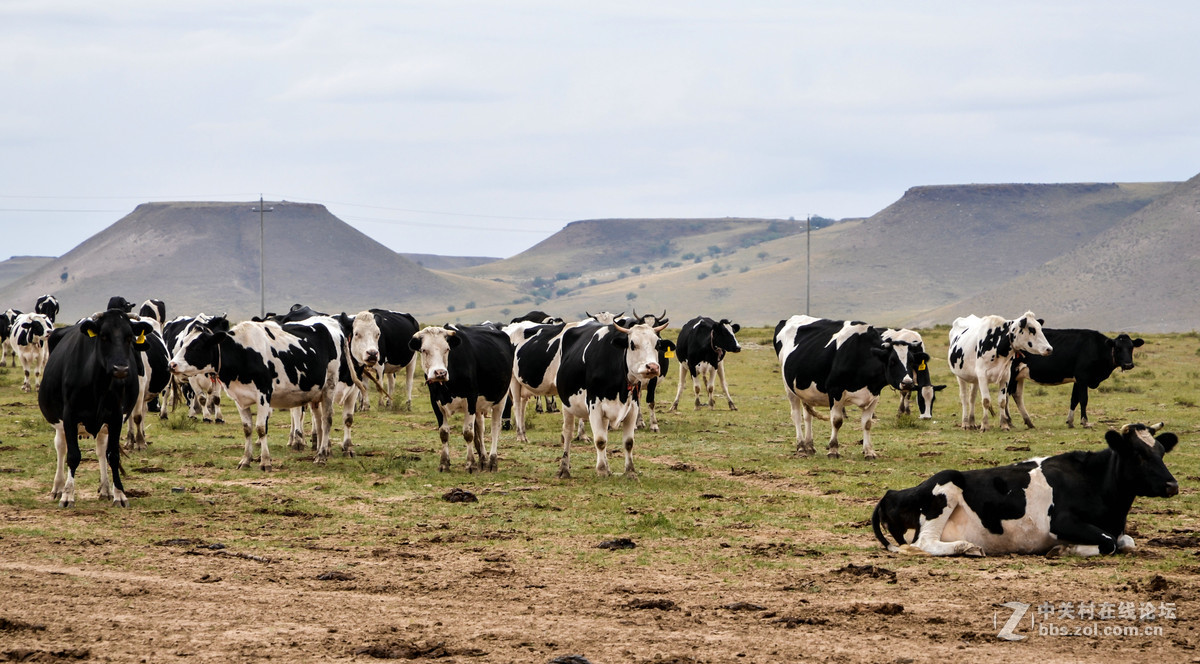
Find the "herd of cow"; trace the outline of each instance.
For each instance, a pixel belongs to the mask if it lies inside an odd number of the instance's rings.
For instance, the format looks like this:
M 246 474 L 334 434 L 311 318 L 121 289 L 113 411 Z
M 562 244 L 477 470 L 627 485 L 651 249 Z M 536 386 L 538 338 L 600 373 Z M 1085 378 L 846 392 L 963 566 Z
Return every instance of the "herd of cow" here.
M 253 465 L 256 440 L 261 470 L 271 470 L 267 422 L 272 409 L 288 408 L 293 422 L 289 446 L 305 449 L 304 412 L 310 410 L 316 463 L 327 462 L 335 404 L 343 409 L 342 454 L 353 455 L 351 432 L 355 410 L 370 408 L 367 381 L 376 384 L 382 404 L 392 405 L 396 374 L 405 371 L 406 407 L 410 407 L 416 359 L 419 355 L 442 445 L 439 471 L 450 471 L 451 417 L 462 412 L 467 470 L 496 470 L 499 431 L 511 421 L 519 441 L 526 441 L 525 417 L 528 399 L 544 399 L 548 411 L 561 401 L 563 450 L 558 477 L 570 478 L 570 447 L 589 423 L 598 475 L 608 476 L 607 444 L 610 429 L 621 431 L 625 477 L 634 477 L 634 431 L 644 424 L 656 432 L 655 391 L 674 357 L 680 365 L 675 411 L 690 374 L 696 408 L 712 407 L 718 382 L 731 410 L 737 410 L 725 379 L 724 356 L 740 351 L 737 323 L 699 316 L 685 323 L 675 343 L 659 335 L 670 324 L 665 315 L 626 316 L 604 312 L 571 324 L 535 311 L 511 322 L 422 328 L 410 314 L 380 309 L 330 316 L 296 304 L 289 312 L 232 324 L 224 315 L 167 318 L 163 302 L 148 299 L 134 316 L 132 303 L 114 296 L 104 311 L 57 329 L 58 300 L 48 295 L 38 299 L 32 314 L 9 310 L 0 317 L 0 365 L 10 347 L 24 370 L 23 391 L 37 390 L 40 410 L 54 428 L 57 463 L 52 495 L 64 507 L 74 505 L 81 432 L 95 439 L 100 469 L 100 498 L 127 507 L 120 471 L 120 434 L 126 425 L 127 449 L 145 449 L 144 418 L 161 395 L 160 413 L 186 399 L 191 416 L 220 422 L 222 392 L 235 402 L 242 422 L 245 445 L 239 469 Z M 914 488 L 887 492 L 874 509 L 871 525 L 879 542 L 892 551 L 938 555 L 1066 552 L 1089 556 L 1133 549 L 1124 523 L 1135 496 L 1173 496 L 1179 487 L 1162 460 L 1179 440 L 1158 425 L 1129 424 L 1105 435 L 1107 450 L 1074 452 L 991 469 L 941 472 Z M 813 416 L 831 421 L 828 456 L 839 456 L 838 435 L 848 404 L 860 407 L 864 457 L 876 458 L 869 434 L 880 394 L 888 385 L 901 393 L 900 413 L 910 412 L 910 397 L 915 391 L 919 418 L 930 419 L 936 394 L 946 386 L 931 384 L 923 338 L 915 330 L 883 330 L 861 322 L 797 316 L 778 323 L 773 339 L 796 431 L 796 454 L 813 455 Z M 1011 427 L 1007 398 L 1011 393 L 1027 427 L 1034 426 L 1023 402 L 1023 383 L 1074 384 L 1066 424 L 1073 427 L 1075 406 L 1087 427 L 1087 394 L 1116 369 L 1133 368 L 1133 350 L 1144 342 L 1121 333 L 1115 340 L 1093 330 L 1047 330 L 1032 312 L 1015 319 L 969 316 L 955 320 L 950 330 L 948 362 L 959 384 L 963 429 L 986 429 L 999 408 L 1001 429 Z M 977 426 L 974 410 L 979 395 L 985 410 Z M 484 440 L 486 417 L 490 422 L 490 449 Z M 990 386 L 999 386 L 995 405 Z

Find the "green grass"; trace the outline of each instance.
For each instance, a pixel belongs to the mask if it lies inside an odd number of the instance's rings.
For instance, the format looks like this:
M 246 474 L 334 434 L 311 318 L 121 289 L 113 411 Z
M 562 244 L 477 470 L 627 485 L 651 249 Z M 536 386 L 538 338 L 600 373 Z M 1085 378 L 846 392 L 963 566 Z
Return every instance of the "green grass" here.
M 558 480 L 560 414 L 530 414 L 530 443 L 518 445 L 510 431 L 501 434 L 499 473 L 468 474 L 463 469 L 465 445 L 457 434 L 451 441 L 452 472 L 437 472 L 440 447 L 422 387 L 415 396 L 413 413 L 375 407 L 354 417 L 355 458 L 342 457 L 337 448 L 327 466 L 314 465 L 311 453 L 286 448 L 287 416 L 273 414 L 269 437 L 276 471 L 236 470 L 242 447 L 241 423 L 207 424 L 185 420 L 182 407 L 169 420 L 149 419 L 150 449 L 124 457 L 126 487 L 134 492 L 128 511 L 98 503 L 94 445 L 84 440 L 76 509 L 60 510 L 48 497 L 55 464 L 51 428 L 41 419 L 34 395 L 20 393 L 11 368 L 0 368 L 0 504 L 5 512 L 37 516 L 35 527 L 16 520 L 0 521 L 0 537 L 13 540 L 112 540 L 127 548 L 126 564 L 136 567 L 140 549 L 175 537 L 242 546 L 268 557 L 326 541 L 375 547 L 406 541 L 436 540 L 463 547 L 485 546 L 579 559 L 586 564 L 651 566 L 690 561 L 733 576 L 742 569 L 796 565 L 796 554 L 762 555 L 763 542 L 832 554 L 879 550 L 866 523 L 874 504 L 886 489 L 913 486 L 940 469 L 991 466 L 1079 449 L 1101 450 L 1104 428 L 1132 421 L 1165 422 L 1182 440 L 1167 462 L 1182 486 L 1181 495 L 1169 500 L 1138 500 L 1131 519 L 1140 529 L 1139 543 L 1172 528 L 1196 529 L 1193 515 L 1200 513 L 1200 455 L 1195 434 L 1200 430 L 1200 412 L 1194 403 L 1200 366 L 1193 334 L 1142 335 L 1148 343 L 1134 355 L 1138 368 L 1114 376 L 1090 396 L 1089 413 L 1094 429 L 1065 428 L 1070 385 L 1027 389 L 1027 405 L 1038 428 L 1027 431 L 1019 421 L 1012 431 L 967 432 L 960 429 L 956 384 L 945 365 L 945 330 L 926 332 L 935 382 L 951 385 L 938 398 L 933 422 L 895 415 L 899 396 L 890 389 L 883 394 L 871 434 L 879 460 L 861 458 L 859 411 L 852 408 L 840 434 L 842 459 L 824 457 L 829 423 L 816 422 L 818 456 L 806 459 L 793 457 L 794 433 L 767 328 L 741 332 L 741 340 L 759 344 L 726 359 L 731 389 L 739 409 L 693 410 L 687 385 L 679 413 L 667 413 L 678 376 L 675 363 L 657 404 L 661 433 L 638 431 L 634 451 L 639 479 L 595 477 L 595 449 L 588 443 L 572 444 L 572 480 Z M 598 556 L 593 545 L 615 537 L 632 537 L 640 546 L 628 556 Z M 1164 548 L 1152 568 L 1166 571 L 1194 564 L 1189 551 Z M 456 486 L 477 494 L 478 503 L 449 504 L 440 497 Z M 619 474 L 624 462 L 615 437 L 610 445 L 609 466 Z M 1147 568 L 1147 560 L 1126 559 L 1114 565 L 1114 573 Z M 896 559 L 894 565 L 940 565 L 936 561 Z M 1010 563 L 1035 568 L 1048 564 L 1036 557 Z M 335 418 L 335 440 L 340 440 L 340 415 Z

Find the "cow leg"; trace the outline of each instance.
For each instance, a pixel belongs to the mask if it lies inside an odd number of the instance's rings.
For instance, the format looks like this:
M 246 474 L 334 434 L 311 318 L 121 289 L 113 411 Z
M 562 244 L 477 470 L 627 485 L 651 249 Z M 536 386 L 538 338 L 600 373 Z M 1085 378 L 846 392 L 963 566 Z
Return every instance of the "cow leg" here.
M 386 372 L 385 368 L 383 382 L 385 386 L 385 392 L 380 395 L 380 405 L 387 408 L 391 408 L 393 404 L 393 397 L 395 386 L 395 372 Z
M 570 444 L 575 435 L 575 416 L 568 411 L 564 404 L 562 411 L 563 417 L 563 424 L 561 434 L 563 449 L 560 466 L 557 477 L 561 479 L 570 479 L 569 463 Z
M 222 414 L 221 408 L 220 385 L 214 382 L 208 400 L 210 406 L 212 421 L 222 425 L 225 421 Z
M 59 507 L 73 507 L 75 503 L 75 484 L 76 472 L 81 459 L 81 453 L 78 442 L 78 427 L 73 423 L 64 423 L 65 442 L 66 474 L 59 501 Z
M 899 390 L 900 398 L 898 412 L 898 416 L 909 414 L 911 414 L 910 400 L 911 390 Z
M 687 363 L 681 360 L 678 362 L 679 366 L 679 379 L 677 387 L 677 391 L 673 402 L 668 412 L 677 412 L 679 401 L 684 388 L 686 377 L 688 370 Z
M 547 395 L 544 397 L 546 406 L 546 413 L 554 413 L 559 412 L 559 409 L 556 398 L 552 395 Z
M 413 380 L 416 364 L 416 356 L 415 354 L 406 367 L 406 402 L 403 410 L 406 412 L 411 411 L 412 394 L 413 386 Z
M 1000 422 L 1000 427 L 1002 431 L 1009 431 L 1011 428 L 1011 419 L 1009 415 L 1007 382 L 1002 382 L 999 389 L 999 393 L 998 406 Z
M 989 427 L 989 417 L 996 415 L 995 406 L 991 398 L 990 387 L 986 378 L 986 374 L 977 374 L 975 387 L 980 395 L 983 409 L 980 424 L 980 432 L 986 432 Z M 972 404 L 974 403 L 974 399 L 972 399 Z
M 441 454 L 439 464 L 439 472 L 449 472 L 451 469 L 449 440 L 451 427 L 450 420 L 451 414 L 447 408 L 435 401 L 433 405 L 438 421 L 439 427 L 438 429 L 439 439 L 442 444 Z
M 958 381 L 960 395 L 961 413 L 961 427 L 965 430 L 970 430 L 975 428 L 974 415 L 974 408 L 975 388 L 974 384 L 960 377 L 959 376 Z
M 1025 381 L 1021 379 L 1017 379 L 1012 383 L 1011 398 L 1016 403 L 1018 410 L 1022 417 L 1026 427 L 1030 429 L 1036 428 L 1025 406 L 1024 399 L 1024 385 Z M 1009 416 L 1009 410 L 1006 404 L 1004 411 L 1005 418 L 1011 420 Z
M 715 409 L 714 393 L 716 385 L 716 380 L 717 376 L 714 368 L 711 368 L 704 372 L 705 389 L 708 397 L 707 407 L 711 410 Z
M 305 449 L 304 420 L 304 406 L 289 408 L 289 413 L 291 421 L 291 427 L 288 445 L 290 449 L 297 451 L 301 451 Z M 314 433 L 316 428 L 314 423 Z
M 791 417 L 796 431 L 796 441 L 795 456 L 806 457 L 814 453 L 812 442 L 812 423 L 810 414 L 799 396 L 788 390 L 787 394 L 789 401 Z
M 870 438 L 870 433 L 874 418 L 874 412 L 878 402 L 879 397 L 875 394 L 867 406 L 862 408 L 861 424 L 863 433 L 863 455 L 865 459 L 876 459 L 878 455 L 873 449 Z
M 942 534 L 951 516 L 963 501 L 961 491 L 956 484 L 949 483 L 936 485 L 925 497 L 931 508 L 939 496 L 945 498 L 945 506 L 933 519 L 926 516 L 926 509 L 922 508 L 919 529 L 912 544 L 899 546 L 900 552 L 908 554 L 924 554 L 938 556 L 962 555 L 982 558 L 985 554 L 981 547 L 965 540 L 942 542 Z
M 495 473 L 498 469 L 498 442 L 500 435 L 501 425 L 500 427 L 501 415 L 505 404 L 503 401 L 499 404 L 493 405 L 491 409 L 491 446 L 484 469 Z
M 125 507 L 129 505 L 128 499 L 123 490 L 123 484 L 120 474 L 120 467 L 119 418 L 117 423 L 111 427 L 107 424 L 102 426 L 96 437 L 96 447 L 99 464 L 100 484 L 99 495 L 100 501 L 111 499 L 114 506 Z M 114 430 L 117 435 L 110 435 Z
M 357 405 L 360 400 L 360 394 L 358 388 L 351 388 L 342 401 L 344 431 L 341 448 L 344 456 L 354 457 L 352 438 L 352 428 Z M 369 398 L 365 401 L 369 404 Z
M 108 437 L 109 439 L 107 425 L 102 425 L 100 432 L 94 437 L 95 449 L 98 463 L 99 481 L 98 497 L 100 501 L 112 500 L 113 496 L 112 485 L 109 475 L 109 465 L 107 459 Z M 114 445 L 118 442 L 114 440 Z
M 659 379 L 656 378 L 649 381 L 646 391 L 646 404 L 649 416 L 650 430 L 654 432 L 658 432 L 659 428 L 656 417 L 655 408 L 655 398 L 657 384 Z
M 1110 555 L 1118 551 L 1120 544 L 1132 544 L 1132 539 L 1124 543 L 1119 537 L 1129 537 L 1125 535 L 1115 537 L 1096 526 L 1077 519 L 1071 519 L 1065 513 L 1051 523 L 1051 534 L 1064 543 L 1056 546 L 1046 553 L 1047 557 L 1057 557 L 1063 555 L 1074 555 L 1088 557 L 1099 555 Z
M 726 377 L 723 360 L 718 362 L 717 369 L 717 375 L 721 385 L 721 388 L 724 393 L 729 408 L 732 412 L 738 410 L 731 396 Z
M 827 458 L 840 458 L 838 436 L 839 429 L 844 422 L 845 412 L 845 404 L 841 401 L 836 401 L 831 405 L 830 412 L 831 434 L 828 446 Z
M 611 475 L 607 459 L 607 451 L 608 423 L 601 408 L 599 404 L 593 407 L 589 407 L 589 421 L 596 452 L 596 471 L 598 476 L 607 477 Z
M 1072 385 L 1071 406 L 1068 416 L 1067 425 L 1073 428 L 1074 412 L 1076 405 L 1079 405 L 1081 424 L 1084 428 L 1091 428 L 1086 411 L 1088 400 L 1088 388 L 1087 384 L 1081 381 L 1077 381 Z
M 52 500 L 57 500 L 63 496 L 67 479 L 66 466 L 67 450 L 68 448 L 64 422 L 59 422 L 53 425 L 55 432 L 53 444 L 56 452 L 56 470 L 51 495 Z
M 462 432 L 463 437 L 467 445 L 466 469 L 468 473 L 473 473 L 479 470 L 475 453 L 476 445 L 476 431 L 478 427 L 476 420 L 476 397 L 472 395 L 465 398 L 468 400 L 468 406 L 464 415 L 464 422 Z
M 623 476 L 627 479 L 637 479 L 638 476 L 634 468 L 633 459 L 633 452 L 636 416 L 632 413 L 626 415 L 622 427 L 625 462 Z M 634 409 L 639 411 L 640 409 L 635 402 Z M 653 429 L 657 431 L 656 425 Z
M 245 469 L 250 467 L 253 462 L 253 435 L 255 431 L 255 419 L 248 405 L 243 406 L 241 403 L 235 402 L 242 422 L 244 438 L 244 454 L 238 465 L 238 469 Z

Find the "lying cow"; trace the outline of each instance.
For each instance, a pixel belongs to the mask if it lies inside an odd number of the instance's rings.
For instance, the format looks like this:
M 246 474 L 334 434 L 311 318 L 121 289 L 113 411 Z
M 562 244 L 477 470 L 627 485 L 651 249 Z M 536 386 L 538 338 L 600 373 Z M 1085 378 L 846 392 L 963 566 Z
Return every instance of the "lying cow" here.
M 508 399 L 513 363 L 513 351 L 509 337 L 491 325 L 465 326 L 449 325 L 445 327 L 426 327 L 413 336 L 409 343 L 410 349 L 419 354 L 429 389 L 431 405 L 437 422 L 442 449 L 439 472 L 450 471 L 449 438 L 451 416 L 459 411 L 465 413 L 462 434 L 467 444 L 466 467 L 469 473 L 478 470 L 496 470 L 501 414 Z M 491 419 L 491 454 L 485 454 L 483 436 L 485 410 L 489 412 Z
M 915 384 L 913 388 L 900 390 L 900 401 L 898 409 L 898 415 L 911 415 L 912 411 L 911 400 L 911 395 L 915 392 L 917 396 L 917 410 L 919 419 L 932 419 L 932 408 L 936 397 L 936 393 L 947 388 L 945 384 L 933 385 L 931 379 L 927 361 L 922 361 L 914 369 L 913 378 Z M 882 333 L 884 340 L 897 340 L 907 342 L 912 349 L 919 352 L 925 352 L 923 338 L 918 332 L 905 328 L 900 329 L 888 329 Z
M 1027 379 L 1043 385 L 1058 385 L 1073 383 L 1069 410 L 1066 423 L 1069 428 L 1074 427 L 1075 407 L 1079 406 L 1082 427 L 1090 428 L 1087 415 L 1088 389 L 1095 389 L 1119 367 L 1124 371 L 1134 368 L 1133 349 L 1144 345 L 1143 338 L 1131 339 L 1128 334 L 1120 334 L 1114 340 L 1097 331 L 1084 329 L 1042 329 L 1048 342 L 1054 346 L 1055 352 L 1049 356 L 1023 356 L 1014 362 L 1010 371 L 1011 376 L 1008 387 L 1028 428 L 1035 428 L 1032 420 L 1024 405 L 1023 392 L 1024 383 Z M 1004 418 L 1010 420 L 1006 405 Z
M 1178 494 L 1179 486 L 1162 459 L 1179 442 L 1175 433 L 1154 434 L 1164 426 L 1162 422 L 1149 426 L 1137 423 L 1106 432 L 1107 449 L 1098 452 L 1076 451 L 1000 467 L 966 471 L 944 470 L 914 488 L 887 491 L 872 513 L 874 535 L 889 551 L 921 554 L 982 556 L 1013 553 L 1098 555 L 1134 550 L 1135 542 L 1125 532 L 1127 516 L 1135 497 L 1169 497 Z
M 574 438 L 576 418 L 589 420 L 596 453 L 596 471 L 599 476 L 610 476 L 606 450 L 609 427 L 615 425 L 621 427 L 625 457 L 624 474 L 626 478 L 636 478 L 633 460 L 634 435 L 639 409 L 636 394 L 639 384 L 660 375 L 659 353 L 665 350 L 671 342 L 659 338 L 658 333 L 664 328 L 638 324 L 628 328 L 615 324 L 584 323 L 563 333 L 561 359 L 556 379 L 564 419 L 561 437 L 563 449 L 558 478 L 570 478 L 570 442 Z
M 964 429 L 975 429 L 975 396 L 980 394 L 985 409 L 979 429 L 986 432 L 988 426 L 988 416 L 997 414 L 990 396 L 989 385 L 999 384 L 999 403 L 1001 411 L 1001 430 L 1009 430 L 1011 422 L 1006 418 L 1008 386 L 1012 361 L 1022 355 L 1050 355 L 1053 348 L 1042 332 L 1042 322 L 1031 311 L 1011 321 L 995 315 L 980 317 L 972 315 L 956 319 L 953 323 L 949 335 L 948 363 L 958 381 L 962 413 L 961 424 Z
M 718 321 L 705 317 L 697 317 L 684 324 L 678 337 L 676 355 L 680 366 L 679 381 L 675 398 L 670 410 L 676 411 L 683 391 L 686 377 L 690 374 L 695 400 L 695 410 L 703 406 L 700 396 L 700 381 L 704 382 L 708 398 L 707 406 L 714 409 L 714 390 L 718 379 L 730 410 L 737 410 L 729 392 L 723 361 L 726 353 L 739 353 L 741 348 L 735 336 L 741 326 L 726 319 Z
M 874 411 L 883 388 L 889 385 L 899 390 L 913 388 L 913 367 L 929 359 L 927 354 L 913 350 L 903 341 L 885 341 L 879 330 L 865 323 L 814 318 L 798 315 L 779 322 L 775 328 L 774 347 L 779 359 L 797 439 L 796 454 L 804 457 L 814 453 L 812 420 L 817 408 L 828 408 L 832 427 L 827 456 L 834 458 L 839 456 L 838 432 L 844 420 L 846 405 L 857 405 L 862 409 L 863 455 L 869 459 L 877 458 L 870 435 Z
M 47 361 L 44 380 L 38 393 L 38 405 L 45 419 L 54 427 L 57 464 L 52 494 L 62 508 L 75 505 L 75 476 L 81 457 L 78 441 L 81 429 L 95 439 L 100 475 L 99 495 L 101 500 L 111 500 L 115 505 L 128 506 L 121 479 L 119 444 L 123 419 L 132 409 L 138 397 L 139 385 L 136 367 L 137 340 L 152 331 L 150 325 L 143 321 L 131 321 L 122 310 L 107 310 L 63 331 Z

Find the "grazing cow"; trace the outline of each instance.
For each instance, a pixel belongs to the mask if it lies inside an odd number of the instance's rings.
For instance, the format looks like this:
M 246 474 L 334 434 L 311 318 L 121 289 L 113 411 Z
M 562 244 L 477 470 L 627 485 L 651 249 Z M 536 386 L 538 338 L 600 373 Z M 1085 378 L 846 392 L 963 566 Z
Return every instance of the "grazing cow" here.
M 1178 494 L 1178 484 L 1163 462 L 1163 457 L 1179 442 L 1175 433 L 1154 434 L 1164 426 L 1135 423 L 1105 433 L 1106 449 L 1097 452 L 1075 451 L 1000 467 L 965 471 L 943 470 L 914 488 L 887 491 L 874 510 L 871 521 L 876 538 L 890 551 L 921 554 L 982 556 L 1011 553 L 1096 555 L 1132 551 L 1136 544 L 1126 532 L 1126 518 L 1135 497 L 1169 497 Z
M 659 338 L 658 333 L 667 326 L 653 327 L 640 323 L 631 327 L 585 323 L 566 330 L 562 337 L 561 359 L 556 379 L 564 419 L 562 433 L 563 452 L 558 477 L 569 478 L 569 452 L 577 418 L 588 418 L 596 451 L 596 471 L 599 476 L 610 476 L 606 447 L 610 425 L 619 425 L 622 430 L 625 458 L 624 474 L 628 478 L 636 478 L 632 454 L 638 409 L 635 391 L 640 384 L 660 375 L 659 353 L 665 350 L 670 342 Z
M 415 334 L 409 342 L 409 348 L 419 354 L 429 389 L 431 405 L 437 421 L 442 448 L 439 472 L 450 471 L 449 441 L 450 419 L 457 412 L 464 412 L 463 436 L 467 444 L 466 465 L 468 472 L 497 469 L 497 451 L 502 412 L 508 397 L 513 367 L 513 349 L 509 337 L 491 325 L 466 326 L 448 325 L 444 327 L 427 327 Z M 491 453 L 485 455 L 483 433 L 485 411 L 491 411 Z
M 21 311 L 9 309 L 0 314 L 0 366 L 3 366 L 9 346 L 9 341 L 13 324 L 17 316 L 21 315 Z M 17 362 L 17 354 L 14 352 L 11 366 L 15 367 Z
M 505 331 L 514 347 L 514 361 L 510 388 L 511 406 L 518 442 L 528 442 L 526 435 L 526 408 L 528 398 L 546 397 L 548 403 L 557 394 L 556 377 L 561 358 L 561 335 L 567 326 L 563 324 L 540 324 L 525 321 L 507 325 Z
M 215 374 L 201 374 L 185 376 L 172 374 L 171 404 L 172 410 L 181 395 L 186 395 L 190 390 L 188 417 L 195 419 L 199 418 L 206 422 L 224 423 L 221 407 L 221 388 Z M 177 317 L 163 326 L 163 336 L 170 357 L 179 351 L 183 340 L 195 325 L 223 326 L 224 331 L 228 331 L 228 320 L 223 316 L 214 317 L 201 313 L 194 317 Z
M 1026 379 L 1045 385 L 1058 385 L 1073 383 L 1069 410 L 1066 423 L 1069 428 L 1074 428 L 1075 407 L 1079 406 L 1082 427 L 1090 428 L 1086 410 L 1088 401 L 1088 388 L 1095 389 L 1119 367 L 1124 371 L 1134 368 L 1133 349 L 1142 346 L 1144 342 L 1142 338 L 1133 339 L 1123 333 L 1112 339 L 1097 331 L 1082 329 L 1057 329 L 1043 328 L 1044 336 L 1056 351 L 1048 357 L 1024 356 L 1013 362 L 1008 387 L 1028 428 L 1035 427 L 1024 405 L 1023 388 Z M 1011 421 L 1006 407 L 1004 418 Z
M 936 397 L 936 393 L 947 388 L 945 384 L 933 385 L 931 379 L 927 361 L 922 361 L 915 367 L 913 376 L 915 384 L 914 388 L 900 390 L 900 402 L 897 415 L 911 415 L 911 394 L 916 392 L 919 419 L 932 419 L 932 408 Z M 907 342 L 910 348 L 918 352 L 925 352 L 922 335 L 913 330 L 903 328 L 898 330 L 894 329 L 885 330 L 882 334 L 885 340 L 898 340 Z
M 730 410 L 737 410 L 728 389 L 723 361 L 726 352 L 739 353 L 741 348 L 735 336 L 741 326 L 726 319 L 718 321 L 705 317 L 697 317 L 684 324 L 678 337 L 677 346 L 677 357 L 680 364 L 679 383 L 671 411 L 676 411 L 684 386 L 686 376 L 690 374 L 695 398 L 695 410 L 702 407 L 700 396 L 700 381 L 703 380 L 708 397 L 708 408 L 713 409 L 715 405 L 714 397 L 715 379 L 719 379 Z
M 356 359 L 351 340 L 356 321 L 363 320 L 374 324 L 374 319 L 370 312 L 363 311 L 353 317 L 343 314 L 333 317 L 321 315 L 282 324 L 283 330 L 305 336 L 313 325 L 325 325 L 335 337 L 340 334 L 346 341 L 336 383 L 333 389 L 333 404 L 341 406 L 343 413 L 343 435 L 341 446 L 343 455 L 353 457 L 352 434 L 354 415 L 360 394 L 365 393 L 365 386 L 361 381 L 366 366 Z M 301 406 L 290 408 L 292 427 L 289 446 L 295 450 L 303 450 L 305 446 L 303 419 L 305 408 Z M 316 420 L 317 414 L 314 410 L 313 415 L 312 448 L 317 451 L 316 463 L 324 464 L 330 454 L 330 443 L 322 449 Z M 330 421 L 333 413 L 332 407 L 329 414 Z
M 905 341 L 885 341 L 880 331 L 866 323 L 824 319 L 798 315 L 779 322 L 775 328 L 774 347 L 778 357 L 797 437 L 796 454 L 804 457 L 814 453 L 812 420 L 817 408 L 828 408 L 831 427 L 828 457 L 839 457 L 838 432 L 843 422 L 847 403 L 862 408 L 863 456 L 871 460 L 878 457 L 871 444 L 870 433 L 873 414 L 883 388 L 889 385 L 898 390 L 911 389 L 914 384 L 912 377 L 913 367 L 928 359 L 928 354 L 910 348 Z
M 223 319 L 215 319 L 206 324 L 196 324 L 182 340 L 170 363 L 171 372 L 183 375 L 215 374 L 237 406 L 242 422 L 245 439 L 244 454 L 237 467 L 245 469 L 253 463 L 252 434 L 256 434 L 260 449 L 260 468 L 268 472 L 272 466 L 267 440 L 268 420 L 272 409 L 311 405 L 314 412 L 314 427 L 318 441 L 317 463 L 323 463 L 328 457 L 333 398 L 347 343 L 336 321 L 290 324 L 286 330 L 277 323 L 246 321 L 225 330 Z
M 81 457 L 78 440 L 81 430 L 94 437 L 99 464 L 100 477 L 99 498 L 124 507 L 129 505 L 121 479 L 119 442 L 123 417 L 131 411 L 138 396 L 136 346 L 138 338 L 151 332 L 150 325 L 144 321 L 131 321 L 122 310 L 108 310 L 65 329 L 47 363 L 45 379 L 38 393 L 38 403 L 43 416 L 54 428 L 57 463 L 52 495 L 63 508 L 75 505 L 75 476 Z
M 972 315 L 956 319 L 953 323 L 949 335 L 948 363 L 958 381 L 962 411 L 961 425 L 965 429 L 975 429 L 975 396 L 980 393 L 985 410 L 979 429 L 986 432 L 988 426 L 988 416 L 996 414 L 989 391 L 989 385 L 999 384 L 999 402 L 1001 413 L 1001 429 L 1007 431 L 1011 423 L 1007 417 L 1007 398 L 1012 360 L 1025 354 L 1050 355 L 1053 348 L 1042 332 L 1042 322 L 1030 311 L 1010 321 L 993 314 L 982 318 Z
M 37 298 L 34 309 L 35 313 L 43 314 L 48 318 L 51 324 L 55 322 L 60 309 L 59 303 L 56 297 L 50 294 L 46 294 Z
M 43 367 L 47 360 L 48 353 L 47 340 L 54 328 L 48 317 L 39 313 L 27 313 L 16 316 L 10 334 L 9 343 L 15 355 L 19 359 L 24 375 L 24 379 L 20 389 L 24 392 L 29 392 L 40 385 Z M 34 381 L 31 385 L 31 375 Z
M 139 317 L 152 319 L 158 322 L 160 327 L 167 324 L 165 303 L 161 300 L 155 299 L 148 299 L 140 306 L 139 313 Z

